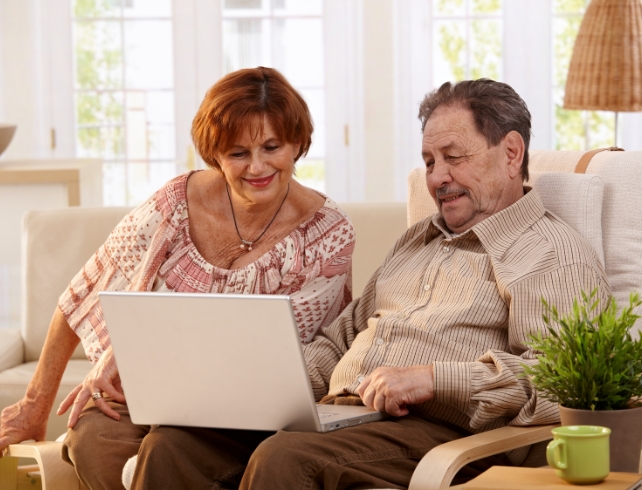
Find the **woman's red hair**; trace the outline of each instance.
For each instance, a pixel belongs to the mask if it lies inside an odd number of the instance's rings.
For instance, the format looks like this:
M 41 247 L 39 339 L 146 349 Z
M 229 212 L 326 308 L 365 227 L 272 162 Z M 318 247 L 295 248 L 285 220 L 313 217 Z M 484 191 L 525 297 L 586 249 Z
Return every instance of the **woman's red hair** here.
M 231 149 L 246 128 L 250 128 L 253 134 L 258 134 L 263 130 L 262 117 L 267 117 L 278 137 L 288 143 L 300 145 L 295 161 L 308 152 L 310 146 L 313 127 L 312 119 L 307 105 L 302 97 L 289 83 L 282 74 L 272 68 L 258 67 L 235 71 L 225 76 L 209 89 L 192 123 L 191 135 L 196 149 L 208 166 L 221 170 L 216 156 Z

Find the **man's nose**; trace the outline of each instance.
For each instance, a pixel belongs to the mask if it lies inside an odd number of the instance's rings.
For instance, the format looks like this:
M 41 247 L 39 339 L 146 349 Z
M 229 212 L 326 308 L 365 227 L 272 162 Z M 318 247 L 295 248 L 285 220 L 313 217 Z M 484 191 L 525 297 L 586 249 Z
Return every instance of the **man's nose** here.
M 437 188 L 452 181 L 452 177 L 450 173 L 450 167 L 447 163 L 442 160 L 436 160 L 434 163 L 430 172 L 427 172 L 427 181 L 430 186 Z

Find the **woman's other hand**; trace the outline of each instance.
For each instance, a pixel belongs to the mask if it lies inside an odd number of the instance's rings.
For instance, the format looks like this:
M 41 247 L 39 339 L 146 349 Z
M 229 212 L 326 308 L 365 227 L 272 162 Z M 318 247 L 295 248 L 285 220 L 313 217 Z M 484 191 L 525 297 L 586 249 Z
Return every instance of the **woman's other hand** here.
M 49 409 L 38 404 L 30 400 L 24 398 L 18 402 L 3 409 L 0 418 L 0 457 L 4 449 L 9 445 L 32 439 L 37 441 L 41 441 L 45 439 Z
M 93 402 L 105 415 L 117 420 L 121 419 L 119 414 L 110 407 L 106 400 L 102 397 L 103 393 L 115 401 L 121 403 L 125 403 L 125 397 L 122 388 L 116 363 L 111 345 L 109 346 L 81 384 L 76 387 L 65 399 L 61 404 L 57 412 L 58 416 L 64 414 L 73 405 L 69 418 L 68 427 L 73 428 L 77 422 L 82 410 L 89 400 L 93 398 Z
M 27 388 L 26 393 L 22 400 L 5 408 L 0 415 L 0 451 L 4 450 L 8 445 L 32 439 L 38 441 L 45 440 L 48 417 L 56 397 L 57 391 L 67 363 L 79 342 L 79 338 L 69 326 L 61 310 L 56 308 L 51 322 L 40 358 L 34 374 Z

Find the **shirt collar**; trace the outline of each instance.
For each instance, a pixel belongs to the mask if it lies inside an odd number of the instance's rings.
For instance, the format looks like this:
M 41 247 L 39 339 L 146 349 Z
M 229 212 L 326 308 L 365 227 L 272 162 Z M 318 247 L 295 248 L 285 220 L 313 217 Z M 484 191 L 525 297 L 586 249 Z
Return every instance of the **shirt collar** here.
M 545 209 L 538 194 L 529 187 L 524 186 L 525 195 L 512 205 L 480 222 L 465 232 L 455 237 L 448 229 L 439 213 L 433 215 L 425 235 L 425 243 L 428 243 L 441 234 L 448 240 L 479 240 L 489 255 L 499 259 L 514 242 L 519 237 L 545 214 Z

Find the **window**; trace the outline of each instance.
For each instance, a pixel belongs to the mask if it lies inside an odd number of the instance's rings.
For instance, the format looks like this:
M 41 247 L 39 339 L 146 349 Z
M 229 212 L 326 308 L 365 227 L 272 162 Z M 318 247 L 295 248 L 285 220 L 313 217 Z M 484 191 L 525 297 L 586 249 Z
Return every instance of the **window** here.
M 280 71 L 303 96 L 309 106 L 314 123 L 313 143 L 306 158 L 297 163 L 296 178 L 304 184 L 325 192 L 324 164 L 325 160 L 325 98 L 322 0 L 224 0 L 222 30 L 224 74 L 243 68 L 261 66 L 270 66 Z
M 555 110 L 555 149 L 562 150 L 587 150 L 603 147 L 614 146 L 614 133 L 615 117 L 613 112 L 567 110 L 563 108 L 564 89 L 569 66 L 574 45 L 583 15 L 590 0 L 554 0 L 553 25 L 553 94 Z
M 109 205 L 137 205 L 176 173 L 174 138 L 174 108 L 172 44 L 172 13 L 170 0 L 75 0 L 73 4 L 74 62 L 75 136 L 77 157 L 103 157 L 104 190 L 104 204 Z
M 75 146 L 77 157 L 95 157 L 104 159 L 104 201 L 106 205 L 137 205 L 165 182 L 193 164 L 177 164 L 175 106 L 175 78 L 172 0 L 72 0 L 75 66 L 74 70 Z M 214 73 L 223 74 L 245 67 L 270 66 L 278 68 L 302 94 L 309 105 L 315 124 L 313 143 L 307 157 L 297 164 L 296 177 L 306 185 L 325 192 L 325 99 L 322 0 L 224 0 L 216 3 L 222 11 L 221 17 L 211 19 L 208 29 L 219 33 L 222 66 L 215 69 Z M 188 121 L 183 121 L 179 131 L 187 131 Z M 187 57 L 183 47 L 178 50 Z
M 502 0 L 434 0 L 433 5 L 433 86 L 437 87 L 447 81 L 457 81 L 484 77 L 499 80 L 503 80 L 502 63 Z

